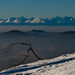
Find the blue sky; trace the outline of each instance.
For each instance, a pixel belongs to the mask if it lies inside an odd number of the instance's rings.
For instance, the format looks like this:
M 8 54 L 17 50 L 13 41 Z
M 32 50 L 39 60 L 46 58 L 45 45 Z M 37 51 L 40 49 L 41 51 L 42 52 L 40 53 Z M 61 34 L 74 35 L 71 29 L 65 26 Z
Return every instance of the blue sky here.
M 0 18 L 6 19 L 7 18 L 14 17 L 18 17 L 23 16 L 27 18 L 34 17 L 47 18 L 47 17 L 50 18 L 58 16 L 64 17 L 65 16 L 71 16 L 75 18 L 75 0 L 0 0 Z

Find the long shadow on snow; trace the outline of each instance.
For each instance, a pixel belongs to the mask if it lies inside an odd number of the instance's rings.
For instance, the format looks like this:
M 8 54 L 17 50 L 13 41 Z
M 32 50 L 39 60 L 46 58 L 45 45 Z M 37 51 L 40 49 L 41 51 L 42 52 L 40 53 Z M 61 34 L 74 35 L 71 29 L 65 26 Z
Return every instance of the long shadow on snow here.
M 30 70 L 38 68 L 43 66 L 43 64 L 41 65 L 28 68 L 25 67 L 24 69 L 24 67 L 20 69 L 8 71 L 6 72 L 0 73 L 0 75 L 3 74 L 7 75 L 10 74 L 14 73 L 19 72 Z M 61 61 L 52 62 L 45 65 L 51 65 L 63 63 L 67 61 L 68 62 L 74 59 L 75 59 L 75 58 L 68 58 L 70 59 L 59 60 Z

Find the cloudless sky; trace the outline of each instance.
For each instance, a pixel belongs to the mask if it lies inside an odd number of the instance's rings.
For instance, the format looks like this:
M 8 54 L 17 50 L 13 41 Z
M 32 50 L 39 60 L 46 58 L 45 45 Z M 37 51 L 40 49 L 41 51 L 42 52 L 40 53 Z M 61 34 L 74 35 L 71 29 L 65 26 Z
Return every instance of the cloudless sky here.
M 0 0 L 0 18 L 6 19 L 7 18 L 14 17 L 18 17 L 23 16 L 27 18 L 35 17 L 46 18 L 48 18 L 46 17 L 50 18 L 58 16 L 62 17 L 67 16 L 71 16 L 75 18 L 75 0 Z

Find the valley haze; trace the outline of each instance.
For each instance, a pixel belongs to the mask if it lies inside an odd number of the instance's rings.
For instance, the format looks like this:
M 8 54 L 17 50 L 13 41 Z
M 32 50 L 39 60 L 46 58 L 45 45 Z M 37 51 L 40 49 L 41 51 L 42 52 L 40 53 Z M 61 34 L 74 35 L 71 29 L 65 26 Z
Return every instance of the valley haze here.
M 26 43 L 31 44 L 33 49 L 37 55 L 43 59 L 48 59 L 53 58 L 66 53 L 71 53 L 75 51 L 75 31 L 57 32 L 59 33 L 53 32 L 47 32 L 43 30 L 33 30 L 25 32 L 24 32 L 17 30 L 13 30 L 9 31 L 0 33 L 0 50 L 7 47 L 9 44 L 14 43 L 21 42 L 25 42 L 28 37 L 29 39 L 31 40 Z M 7 55 L 6 55 L 5 51 L 7 51 L 7 49 L 4 51 L 0 51 L 0 61 L 1 59 L 0 64 L 0 68 L 1 66 L 0 70 L 3 70 L 7 64 L 8 68 L 10 66 L 8 65 L 14 64 L 17 62 L 13 62 L 9 63 L 7 62 L 11 59 L 15 59 L 14 58 L 18 60 L 19 61 L 20 61 L 25 57 L 20 57 L 20 55 L 25 54 L 26 54 L 27 51 L 29 47 L 27 46 L 28 47 L 21 45 L 16 45 L 12 47 L 10 51 L 9 51 Z M 30 51 L 29 57 L 25 62 L 25 63 L 30 62 L 36 61 L 37 59 Z

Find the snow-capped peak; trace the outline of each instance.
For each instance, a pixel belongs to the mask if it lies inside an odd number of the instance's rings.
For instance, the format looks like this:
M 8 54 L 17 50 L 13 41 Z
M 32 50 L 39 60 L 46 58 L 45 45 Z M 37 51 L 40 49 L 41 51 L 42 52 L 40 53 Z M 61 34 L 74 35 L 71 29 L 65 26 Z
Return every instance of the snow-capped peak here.
M 19 23 L 18 19 L 17 19 L 12 22 L 16 23 Z
M 30 20 L 26 20 L 28 21 L 25 21 L 25 23 L 30 23 Z
M 38 18 L 36 18 L 29 23 L 37 23 L 41 22 L 41 20 L 38 16 Z
M 26 21 L 24 22 L 27 23 L 45 23 L 44 20 L 40 19 L 42 18 L 36 17 L 38 18 L 33 18 Z
M 41 23 L 45 23 L 46 22 L 42 20 Z
M 10 19 L 9 18 L 6 22 L 5 20 L 5 23 L 9 23 L 10 21 Z
M 31 25 L 33 25 L 33 22 L 36 26 L 36 24 L 39 25 L 39 24 L 42 25 L 40 24 L 49 25 L 57 25 L 57 24 L 61 25 L 65 24 L 63 25 L 75 25 L 75 19 L 73 17 L 69 17 L 65 16 L 66 17 L 62 17 L 56 16 L 58 17 L 48 18 L 42 19 L 38 17 L 36 18 L 32 18 L 34 17 L 27 19 L 29 18 L 25 18 L 22 16 L 18 18 L 10 17 L 12 18 L 8 19 L 3 20 L 5 19 L 0 19 L 0 24 L 3 23 L 4 25 L 8 23 L 8 24 L 12 25 L 10 24 L 14 24 L 15 26 L 16 23 L 25 25 L 27 23 Z
M 4 21 L 5 20 L 1 20 L 0 23 L 3 23 Z

